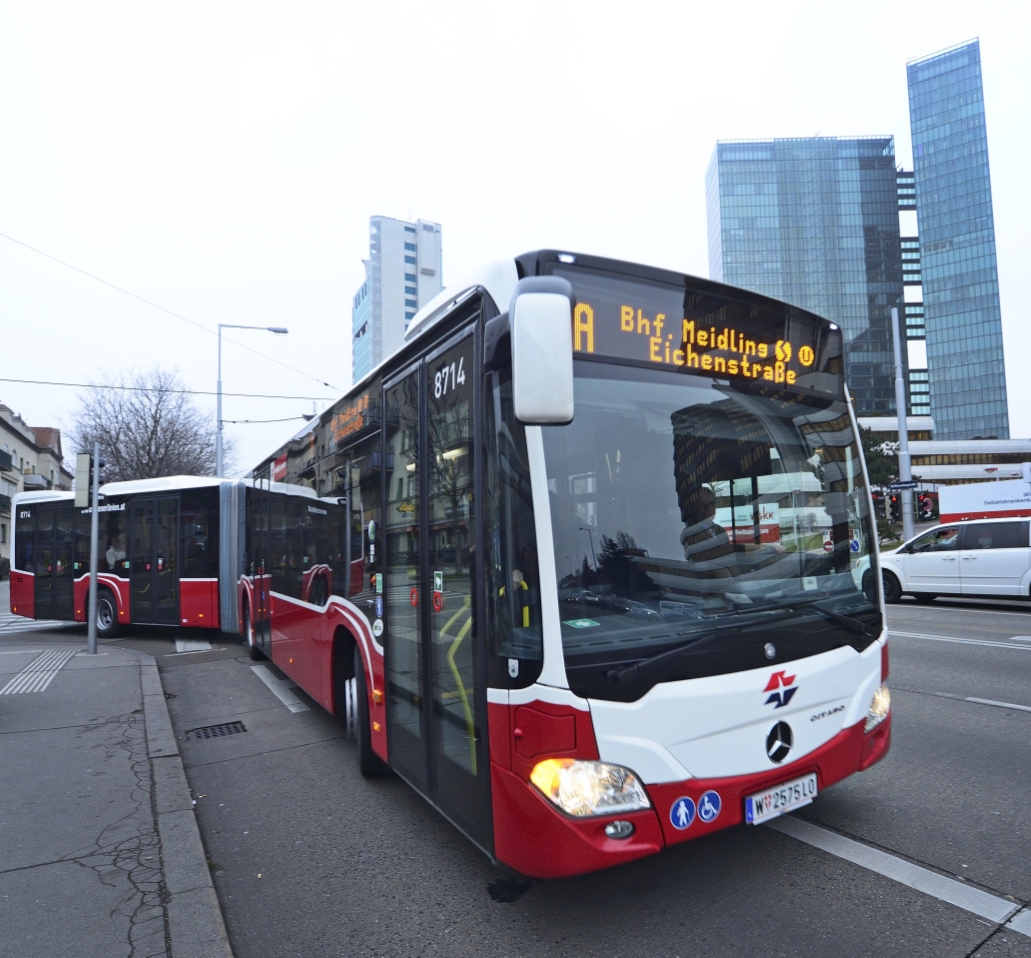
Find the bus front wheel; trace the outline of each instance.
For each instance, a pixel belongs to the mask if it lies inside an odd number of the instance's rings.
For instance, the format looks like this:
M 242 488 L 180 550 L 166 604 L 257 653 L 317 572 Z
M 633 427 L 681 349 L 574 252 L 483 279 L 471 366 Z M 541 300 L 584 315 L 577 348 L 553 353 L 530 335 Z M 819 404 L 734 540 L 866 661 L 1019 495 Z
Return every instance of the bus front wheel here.
M 99 638 L 107 639 L 112 637 L 116 634 L 118 626 L 117 607 L 116 601 L 109 589 L 98 589 L 97 594 L 96 617 L 97 634 Z
M 373 750 L 371 744 L 369 701 L 366 685 L 364 666 L 359 648 L 354 649 L 355 695 L 355 720 L 359 770 L 364 777 L 370 777 L 384 773 L 388 768 Z

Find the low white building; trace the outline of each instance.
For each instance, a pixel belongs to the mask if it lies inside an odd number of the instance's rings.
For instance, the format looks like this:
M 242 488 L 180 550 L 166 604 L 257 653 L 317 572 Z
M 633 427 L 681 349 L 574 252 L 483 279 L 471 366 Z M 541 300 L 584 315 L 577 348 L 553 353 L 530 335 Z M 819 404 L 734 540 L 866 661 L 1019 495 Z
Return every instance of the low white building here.
M 0 402 L 0 557 L 10 559 L 10 543 L 12 527 L 11 502 L 14 495 L 20 492 L 52 489 L 71 490 L 74 475 L 64 463 L 60 430 L 50 427 L 30 427 L 20 415 L 4 404 Z

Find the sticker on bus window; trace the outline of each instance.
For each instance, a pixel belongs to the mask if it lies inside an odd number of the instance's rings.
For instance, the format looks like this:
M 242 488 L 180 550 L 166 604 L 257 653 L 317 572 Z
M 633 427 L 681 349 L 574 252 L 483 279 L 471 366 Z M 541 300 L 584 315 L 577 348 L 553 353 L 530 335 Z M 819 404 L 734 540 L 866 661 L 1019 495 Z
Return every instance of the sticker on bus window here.
M 574 628 L 580 629 L 585 628 L 598 627 L 601 625 L 597 621 L 589 619 L 576 619 L 572 620 L 565 620 L 564 624 Z

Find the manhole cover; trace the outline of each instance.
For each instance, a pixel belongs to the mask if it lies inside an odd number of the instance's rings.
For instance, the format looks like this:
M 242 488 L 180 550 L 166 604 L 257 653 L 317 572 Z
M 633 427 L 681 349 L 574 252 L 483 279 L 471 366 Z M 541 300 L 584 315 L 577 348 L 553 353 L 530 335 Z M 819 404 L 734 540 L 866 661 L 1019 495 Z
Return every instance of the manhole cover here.
M 246 729 L 242 721 L 235 721 L 226 723 L 186 730 L 185 735 L 186 740 L 211 739 L 246 732 Z

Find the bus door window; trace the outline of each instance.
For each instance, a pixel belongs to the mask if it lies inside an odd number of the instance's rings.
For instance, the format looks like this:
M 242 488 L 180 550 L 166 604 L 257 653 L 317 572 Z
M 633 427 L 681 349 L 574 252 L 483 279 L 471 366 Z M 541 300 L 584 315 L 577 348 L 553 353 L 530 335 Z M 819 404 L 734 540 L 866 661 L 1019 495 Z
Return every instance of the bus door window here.
M 487 616 L 491 624 L 491 653 L 488 664 L 490 686 L 504 688 L 524 687 L 533 683 L 540 674 L 543 651 L 540 610 L 540 594 L 534 516 L 524 428 L 514 416 L 510 373 L 503 374 L 494 372 L 485 377 L 486 418 L 484 432 L 487 445 L 486 483 L 481 500 L 483 504 L 486 554 L 481 566 L 487 578 Z M 575 503 L 565 502 L 572 514 L 577 515 Z
M 350 543 L 351 547 L 348 595 L 367 618 L 370 628 L 374 627 L 376 616 L 376 597 L 384 595 L 382 582 L 374 577 L 383 575 L 382 551 L 383 547 L 382 537 L 376 535 L 376 525 L 379 520 L 381 500 L 381 484 L 383 480 L 381 435 L 377 434 L 355 446 L 351 451 L 349 474 Z M 388 470 L 392 469 L 393 453 L 388 453 Z
M 473 336 L 469 336 L 427 364 L 427 457 L 426 508 L 428 519 L 427 553 L 432 581 L 427 581 L 430 668 L 437 791 L 467 818 L 476 822 L 482 809 L 479 791 L 470 787 L 466 776 L 481 777 L 486 773 L 486 757 L 481 745 L 482 717 L 477 695 L 481 636 L 475 617 L 475 585 L 478 563 L 472 535 L 477 499 L 473 480 L 475 451 L 473 413 L 474 375 Z
M 386 391 L 386 438 L 389 467 L 386 474 L 387 497 L 383 532 L 370 537 L 367 548 L 380 547 L 380 535 L 385 541 L 385 593 L 389 640 L 386 647 L 388 711 L 391 759 L 415 785 L 423 789 L 427 787 L 426 753 L 423 728 L 423 667 L 420 620 L 421 603 L 425 601 L 424 586 L 420 576 L 421 554 L 419 506 L 420 502 L 419 473 L 419 373 L 417 369 Z
M 36 510 L 23 504 L 18 506 L 15 521 L 15 541 L 14 568 L 25 572 L 36 573 L 35 559 L 36 555 L 35 542 L 36 518 Z
M 218 578 L 218 488 L 202 488 L 183 491 L 181 495 L 180 514 L 183 553 L 181 564 L 181 578 Z M 117 561 L 117 547 L 113 541 L 116 536 L 111 536 L 113 553 L 111 557 Z

